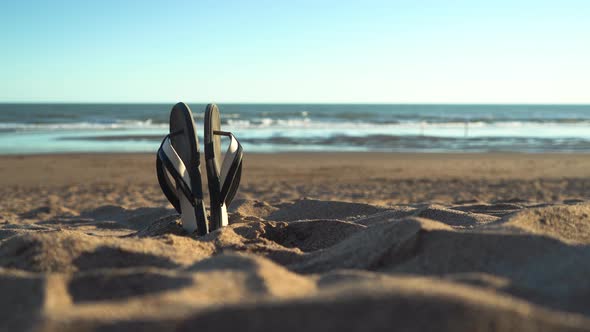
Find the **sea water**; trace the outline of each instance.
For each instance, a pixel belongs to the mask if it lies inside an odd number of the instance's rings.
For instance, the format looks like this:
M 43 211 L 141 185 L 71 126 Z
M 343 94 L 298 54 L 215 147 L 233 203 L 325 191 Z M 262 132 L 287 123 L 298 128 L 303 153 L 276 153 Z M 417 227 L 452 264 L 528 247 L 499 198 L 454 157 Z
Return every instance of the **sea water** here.
M 590 105 L 431 105 L 369 104 L 365 105 L 333 104 L 221 104 L 222 130 L 234 132 L 248 152 L 313 151 L 375 151 L 398 152 L 485 152 L 498 151 L 521 152 L 590 152 Z M 0 154 L 23 154 L 81 152 L 155 152 L 168 129 L 168 116 L 172 104 L 0 104 Z M 200 137 L 202 137 L 204 104 L 190 104 Z

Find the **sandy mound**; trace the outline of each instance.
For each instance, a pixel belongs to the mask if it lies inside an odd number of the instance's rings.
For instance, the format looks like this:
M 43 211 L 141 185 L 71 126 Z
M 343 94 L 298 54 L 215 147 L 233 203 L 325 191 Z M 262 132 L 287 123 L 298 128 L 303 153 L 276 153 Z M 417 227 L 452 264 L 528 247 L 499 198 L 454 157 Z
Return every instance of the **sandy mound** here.
M 446 205 L 403 205 L 387 207 L 307 199 L 273 204 L 260 201 L 241 200 L 232 205 L 232 225 L 202 237 L 188 236 L 182 229 L 174 212 L 168 209 L 145 208 L 131 209 L 110 205 L 73 213 L 46 215 L 25 214 L 20 220 L 0 224 L 0 328 L 7 330 L 78 331 L 83 330 L 153 330 L 172 329 L 192 331 L 196 328 L 216 330 L 266 330 L 299 331 L 305 330 L 360 331 L 385 329 L 459 331 L 590 331 L 590 220 L 590 207 L 584 204 L 537 207 L 527 203 L 473 203 Z
M 510 218 L 504 226 L 512 226 L 527 232 L 537 234 L 554 237 L 566 242 L 585 244 L 590 244 L 590 205 L 584 204 L 579 205 L 567 206 L 558 206 L 525 210 Z
M 277 207 L 280 208 L 267 216 L 269 220 L 284 221 L 288 221 L 312 219 L 339 219 L 354 218 L 358 216 L 364 216 L 374 214 L 382 211 L 386 209 L 364 204 L 329 201 L 325 201 L 306 199 L 290 203 L 281 204 Z

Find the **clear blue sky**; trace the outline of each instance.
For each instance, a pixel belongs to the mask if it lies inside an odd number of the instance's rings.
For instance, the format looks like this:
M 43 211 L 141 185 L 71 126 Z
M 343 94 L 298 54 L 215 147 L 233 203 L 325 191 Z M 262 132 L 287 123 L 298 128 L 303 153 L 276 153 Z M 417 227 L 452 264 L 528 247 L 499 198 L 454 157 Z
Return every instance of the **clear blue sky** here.
M 449 0 L 367 1 L 223 1 L 113 1 L 49 1 L 7 0 L 0 3 L 0 101 L 143 102 L 171 102 L 179 100 L 198 102 L 289 102 L 498 103 L 590 103 L 590 0 L 535 1 L 522 0 L 472 1 Z

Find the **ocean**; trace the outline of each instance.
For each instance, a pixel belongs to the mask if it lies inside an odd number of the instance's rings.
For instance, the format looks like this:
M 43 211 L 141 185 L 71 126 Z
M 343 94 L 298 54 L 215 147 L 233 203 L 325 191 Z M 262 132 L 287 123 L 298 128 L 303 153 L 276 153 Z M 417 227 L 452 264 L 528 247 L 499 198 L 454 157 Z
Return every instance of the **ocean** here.
M 554 152 L 590 152 L 590 105 L 477 105 L 357 104 L 220 104 L 222 129 L 233 132 L 242 143 L 246 152 L 317 151 L 447 152 L 520 152 L 531 153 Z M 155 152 L 168 127 L 168 116 L 172 104 L 0 104 L 0 154 L 24 154 L 82 152 Z M 190 104 L 198 129 L 202 135 L 204 104 Z

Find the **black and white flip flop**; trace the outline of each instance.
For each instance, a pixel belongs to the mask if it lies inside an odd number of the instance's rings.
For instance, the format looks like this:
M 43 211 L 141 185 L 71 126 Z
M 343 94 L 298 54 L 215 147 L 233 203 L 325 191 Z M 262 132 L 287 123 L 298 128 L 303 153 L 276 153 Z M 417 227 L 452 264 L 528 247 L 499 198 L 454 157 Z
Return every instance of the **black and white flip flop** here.
M 212 231 L 228 224 L 227 206 L 231 203 L 238 189 L 241 178 L 243 153 L 241 144 L 232 133 L 221 131 L 220 127 L 221 125 L 220 114 L 218 108 L 215 104 L 209 104 L 206 109 L 205 116 L 205 130 L 204 134 L 205 146 L 205 154 L 208 184 L 211 208 L 210 211 L 210 227 Z M 229 145 L 224 157 L 222 159 L 221 146 L 221 135 L 230 138 Z
M 208 234 L 208 223 L 204 204 L 200 168 L 200 156 L 197 137 L 192 114 L 188 106 L 183 103 L 178 103 L 172 109 L 170 115 L 170 134 L 165 137 L 157 153 L 156 165 L 158 181 L 165 195 L 181 217 L 183 228 L 190 233 L 195 231 L 200 235 Z

